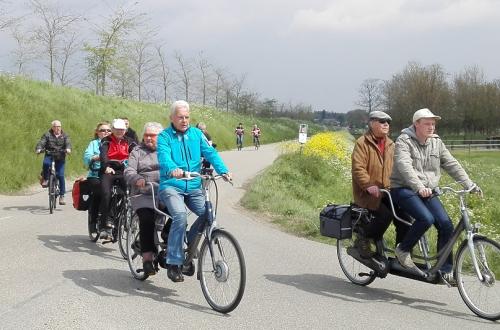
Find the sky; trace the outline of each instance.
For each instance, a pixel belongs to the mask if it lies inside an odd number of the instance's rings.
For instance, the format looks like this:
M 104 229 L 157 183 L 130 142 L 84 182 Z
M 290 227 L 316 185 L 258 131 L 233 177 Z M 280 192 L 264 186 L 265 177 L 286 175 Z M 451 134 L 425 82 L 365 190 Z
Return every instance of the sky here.
M 150 23 L 159 29 L 159 34 L 170 51 L 176 50 L 188 56 L 194 56 L 202 51 L 211 62 L 237 75 L 246 74 L 245 88 L 260 93 L 261 98 L 274 98 L 282 102 L 311 104 L 314 110 L 345 112 L 357 108 L 358 90 L 364 79 L 373 78 L 387 80 L 404 69 L 411 60 L 423 65 L 440 64 L 451 77 L 469 66 L 476 65 L 482 69 L 487 80 L 500 79 L 500 0 L 250 0 L 138 0 L 126 4 L 146 13 Z M 60 0 L 65 7 L 92 17 L 105 17 L 117 5 L 126 2 L 114 0 Z M 0 34 L 0 70 L 13 70 L 10 52 L 14 44 L 6 32 Z M 26 2 L 10 0 L 19 9 Z

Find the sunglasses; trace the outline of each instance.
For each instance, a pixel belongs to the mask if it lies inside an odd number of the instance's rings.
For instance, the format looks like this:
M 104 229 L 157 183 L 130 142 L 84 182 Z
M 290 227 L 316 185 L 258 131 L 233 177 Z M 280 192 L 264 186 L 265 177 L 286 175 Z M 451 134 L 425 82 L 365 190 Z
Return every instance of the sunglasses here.
M 386 124 L 384 123 L 390 124 L 391 122 L 391 120 L 383 119 L 378 119 L 377 121 L 381 124 Z
M 100 129 L 97 131 L 102 132 L 111 132 L 111 129 Z

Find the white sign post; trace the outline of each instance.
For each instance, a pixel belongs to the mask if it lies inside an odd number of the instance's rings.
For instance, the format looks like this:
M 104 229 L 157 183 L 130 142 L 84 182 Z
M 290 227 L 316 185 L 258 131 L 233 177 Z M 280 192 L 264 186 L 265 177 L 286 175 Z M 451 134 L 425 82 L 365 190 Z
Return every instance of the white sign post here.
M 299 129 L 299 134 L 298 139 L 300 144 L 305 144 L 307 141 L 307 133 L 308 125 L 306 124 L 300 124 Z

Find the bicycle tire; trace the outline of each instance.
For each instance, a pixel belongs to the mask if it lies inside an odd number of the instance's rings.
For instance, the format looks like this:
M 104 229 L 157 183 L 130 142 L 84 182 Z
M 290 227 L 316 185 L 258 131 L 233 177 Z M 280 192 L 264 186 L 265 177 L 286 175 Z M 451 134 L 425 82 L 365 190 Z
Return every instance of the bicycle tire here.
M 221 229 L 217 229 L 212 232 L 212 240 L 216 269 L 213 268 L 211 253 L 209 248 L 208 239 L 204 240 L 201 246 L 198 262 L 198 276 L 203 294 L 209 305 L 215 310 L 221 313 L 229 313 L 237 307 L 243 296 L 246 283 L 246 269 L 244 257 L 241 249 L 236 239 L 229 233 Z M 234 280 L 235 284 L 230 285 Z
M 215 180 L 210 180 L 209 187 L 209 193 L 210 201 L 212 202 L 213 216 L 215 218 L 216 218 L 218 206 L 218 188 L 217 184 Z
M 49 210 L 50 214 L 53 214 L 53 212 L 56 207 L 56 190 L 55 183 L 56 185 L 55 178 L 51 173 L 49 176 L 48 188 L 49 202 Z
M 142 271 L 143 260 L 141 252 L 140 240 L 139 223 L 139 218 L 135 213 L 131 218 L 128 229 L 126 235 L 127 262 L 130 270 L 134 278 L 141 281 L 145 280 L 150 276 Z
M 343 272 L 348 279 L 354 284 L 362 286 L 366 286 L 372 283 L 376 278 L 375 272 L 368 267 L 364 265 L 360 262 L 347 253 L 347 249 L 354 245 L 354 240 L 355 232 L 350 239 L 337 239 L 337 255 L 339 263 Z M 365 274 L 362 276 L 359 274 Z
M 97 219 L 96 219 L 95 223 L 92 218 L 92 213 L 91 209 L 92 207 L 91 205 L 88 211 L 88 234 L 90 241 L 95 242 L 99 239 L 99 235 Z
M 470 310 L 480 317 L 490 320 L 500 320 L 500 282 L 500 244 L 488 238 L 481 236 L 474 236 L 473 241 L 474 249 L 479 267 L 484 278 L 482 282 L 478 280 L 472 261 L 472 256 L 466 239 L 464 240 L 459 248 L 456 259 L 456 264 L 454 276 L 457 281 L 458 290 L 464 302 Z M 473 299 L 472 295 L 476 296 Z
M 127 260 L 126 238 L 126 234 L 128 230 L 129 224 L 129 207 L 126 201 L 126 197 L 122 197 L 123 199 L 121 206 L 119 211 L 118 209 L 118 218 L 117 239 L 120 252 L 123 258 Z

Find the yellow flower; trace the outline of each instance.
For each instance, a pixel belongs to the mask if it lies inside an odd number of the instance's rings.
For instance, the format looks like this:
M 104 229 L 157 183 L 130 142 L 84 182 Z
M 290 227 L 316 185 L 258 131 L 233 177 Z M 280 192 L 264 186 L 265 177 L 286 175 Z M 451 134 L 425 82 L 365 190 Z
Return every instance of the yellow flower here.
M 304 154 L 306 155 L 317 156 L 323 159 L 336 163 L 340 162 L 343 166 L 349 165 L 352 148 L 352 144 L 345 132 L 323 132 L 325 133 L 320 133 L 313 136 L 307 142 L 304 147 Z

